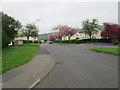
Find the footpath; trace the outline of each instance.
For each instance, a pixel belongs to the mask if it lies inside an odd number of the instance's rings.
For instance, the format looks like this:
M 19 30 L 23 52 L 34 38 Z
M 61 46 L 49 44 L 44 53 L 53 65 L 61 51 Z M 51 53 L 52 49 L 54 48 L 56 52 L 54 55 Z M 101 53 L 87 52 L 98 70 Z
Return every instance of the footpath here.
M 29 62 L 14 69 L 8 71 L 2 75 L 2 86 L 3 90 L 6 88 L 33 88 L 36 84 L 40 82 L 43 77 L 44 79 L 44 75 L 45 76 L 51 71 L 55 64 L 55 60 L 54 59 L 50 54 L 46 47 L 45 46 L 41 46 L 39 49 L 39 50 L 36 56 Z

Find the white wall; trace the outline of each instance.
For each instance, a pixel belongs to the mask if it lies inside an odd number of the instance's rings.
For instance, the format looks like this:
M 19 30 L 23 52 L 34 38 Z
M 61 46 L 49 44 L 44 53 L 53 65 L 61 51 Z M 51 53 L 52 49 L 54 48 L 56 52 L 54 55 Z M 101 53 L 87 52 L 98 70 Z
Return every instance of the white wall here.
M 79 40 L 84 39 L 88 39 L 89 37 L 90 36 L 86 36 L 84 33 L 80 33 L 78 32 L 69 39 L 73 40 L 74 39 L 79 38 Z M 95 39 L 101 39 L 101 30 L 98 30 L 98 34 L 96 35 L 93 36 L 97 38 Z M 68 40 L 68 37 L 66 36 L 67 37 L 63 37 L 62 40 Z

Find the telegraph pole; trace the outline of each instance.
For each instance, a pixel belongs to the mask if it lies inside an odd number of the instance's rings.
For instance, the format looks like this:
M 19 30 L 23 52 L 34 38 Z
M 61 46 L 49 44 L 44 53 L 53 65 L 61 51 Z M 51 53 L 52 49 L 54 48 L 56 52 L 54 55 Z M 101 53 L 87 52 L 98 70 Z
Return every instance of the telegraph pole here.
M 38 47 L 39 45 L 39 29 L 38 31 Z M 37 19 L 37 24 L 38 26 L 38 22 L 42 20 L 41 19 Z

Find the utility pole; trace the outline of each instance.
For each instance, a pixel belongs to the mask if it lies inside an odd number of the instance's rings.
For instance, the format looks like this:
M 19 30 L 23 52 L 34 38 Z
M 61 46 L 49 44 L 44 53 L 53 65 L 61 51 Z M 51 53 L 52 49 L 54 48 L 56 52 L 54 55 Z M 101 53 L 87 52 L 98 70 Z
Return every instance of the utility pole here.
M 38 31 L 38 47 L 39 45 L 39 29 Z M 37 19 L 37 24 L 38 26 L 38 22 L 42 20 L 41 19 Z

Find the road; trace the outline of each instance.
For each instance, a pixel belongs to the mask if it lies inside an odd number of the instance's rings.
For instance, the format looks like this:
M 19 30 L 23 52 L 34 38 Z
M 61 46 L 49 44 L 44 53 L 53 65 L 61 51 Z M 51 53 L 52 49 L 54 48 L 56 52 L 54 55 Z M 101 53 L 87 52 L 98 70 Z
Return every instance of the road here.
M 39 84 L 34 87 L 36 88 L 117 88 L 118 86 L 118 56 L 103 53 L 99 53 L 92 51 L 90 51 L 89 48 L 98 47 L 95 45 L 60 45 L 53 44 L 49 45 L 45 45 L 52 54 L 53 55 L 56 57 L 56 61 L 57 63 L 56 65 L 50 74 L 43 79 Z

